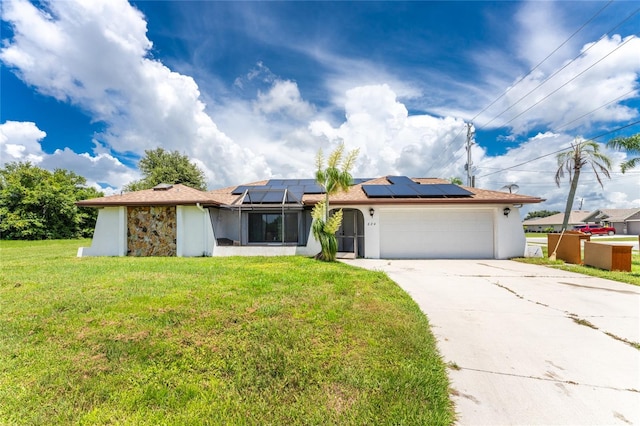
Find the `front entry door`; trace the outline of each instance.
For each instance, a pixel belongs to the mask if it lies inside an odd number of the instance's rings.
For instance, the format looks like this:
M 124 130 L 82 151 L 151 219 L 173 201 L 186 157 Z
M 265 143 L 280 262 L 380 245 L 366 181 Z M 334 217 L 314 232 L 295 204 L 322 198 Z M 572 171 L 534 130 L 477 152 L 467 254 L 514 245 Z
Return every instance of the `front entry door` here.
M 345 253 L 353 253 L 355 258 L 364 257 L 364 217 L 361 211 L 354 209 L 344 209 L 342 223 L 336 234 L 338 245 L 338 252 Z

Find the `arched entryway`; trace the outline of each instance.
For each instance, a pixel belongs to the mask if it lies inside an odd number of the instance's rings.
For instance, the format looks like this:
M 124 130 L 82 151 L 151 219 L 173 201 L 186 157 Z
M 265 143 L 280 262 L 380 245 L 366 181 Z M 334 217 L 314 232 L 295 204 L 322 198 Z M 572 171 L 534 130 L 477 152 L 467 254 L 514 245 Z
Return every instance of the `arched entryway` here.
M 356 209 L 343 209 L 343 218 L 342 223 L 336 234 L 338 246 L 338 253 L 344 257 L 348 255 L 357 258 L 361 258 L 365 256 L 364 241 L 364 217 L 361 211 Z

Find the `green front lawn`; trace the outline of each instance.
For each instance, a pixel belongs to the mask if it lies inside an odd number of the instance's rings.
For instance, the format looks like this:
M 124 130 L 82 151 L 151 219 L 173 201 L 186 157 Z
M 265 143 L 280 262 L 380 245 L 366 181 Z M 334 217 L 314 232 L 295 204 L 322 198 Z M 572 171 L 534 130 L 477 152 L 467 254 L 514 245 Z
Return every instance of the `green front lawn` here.
M 0 242 L 0 424 L 356 424 L 451 424 L 454 418 L 444 364 L 437 353 L 428 322 L 412 299 L 382 273 L 356 269 L 340 263 L 324 263 L 301 257 L 247 258 L 75 258 L 77 248 L 89 241 Z

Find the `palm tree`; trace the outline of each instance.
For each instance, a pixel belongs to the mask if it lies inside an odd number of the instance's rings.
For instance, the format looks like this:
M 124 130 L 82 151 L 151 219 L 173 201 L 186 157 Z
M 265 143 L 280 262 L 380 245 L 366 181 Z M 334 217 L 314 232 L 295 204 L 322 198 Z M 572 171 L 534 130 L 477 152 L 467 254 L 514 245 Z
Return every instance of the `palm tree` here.
M 599 151 L 599 145 L 594 141 L 587 141 L 575 142 L 571 144 L 571 148 L 557 155 L 558 169 L 555 176 L 555 181 L 558 187 L 560 186 L 560 181 L 564 176 L 565 170 L 569 176 L 570 189 L 565 208 L 562 230 L 566 230 L 573 204 L 581 171 L 583 167 L 589 165 L 593 170 L 599 184 L 603 187 L 599 173 L 601 173 L 610 179 L 611 160 L 604 154 Z
M 313 210 L 314 223 L 312 228 L 315 238 L 321 243 L 322 251 L 316 257 L 321 260 L 334 261 L 337 251 L 337 242 L 334 234 L 340 226 L 342 219 L 342 209 L 329 218 L 329 196 L 348 189 L 352 182 L 352 177 L 350 173 L 359 151 L 358 149 L 349 152 L 343 160 L 345 143 L 341 143 L 329 156 L 325 168 L 325 160 L 321 149 L 316 158 L 316 182 L 324 189 L 325 195 L 324 201 L 317 203 Z
M 607 146 L 615 149 L 627 151 L 627 154 L 636 155 L 636 156 L 620 164 L 622 173 L 625 173 L 629 169 L 636 167 L 640 164 L 640 133 L 636 134 L 628 137 L 623 137 L 615 138 L 608 142 Z

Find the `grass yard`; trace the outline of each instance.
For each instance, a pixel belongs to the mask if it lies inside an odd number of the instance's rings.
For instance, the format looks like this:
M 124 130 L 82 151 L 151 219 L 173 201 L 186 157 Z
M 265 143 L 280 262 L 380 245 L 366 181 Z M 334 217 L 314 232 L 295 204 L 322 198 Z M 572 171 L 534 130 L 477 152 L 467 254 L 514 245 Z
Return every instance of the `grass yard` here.
M 449 425 L 454 419 L 445 367 L 436 350 L 427 320 L 413 300 L 383 274 L 353 268 L 340 263 L 326 264 L 302 257 L 248 258 L 75 258 L 77 247 L 89 241 L 0 242 L 0 424 L 245 424 L 249 425 L 334 424 L 394 424 Z

